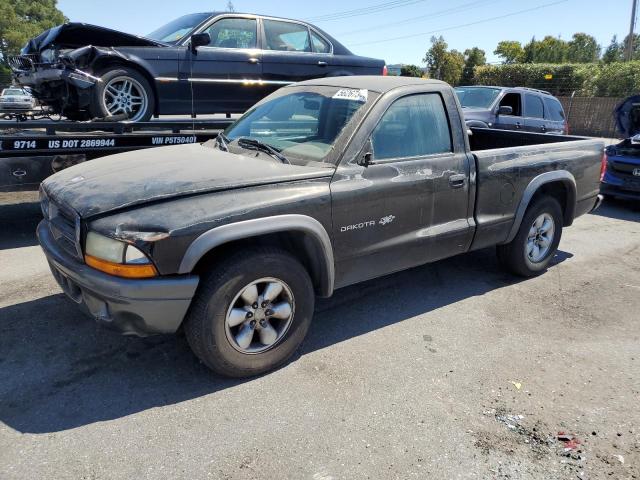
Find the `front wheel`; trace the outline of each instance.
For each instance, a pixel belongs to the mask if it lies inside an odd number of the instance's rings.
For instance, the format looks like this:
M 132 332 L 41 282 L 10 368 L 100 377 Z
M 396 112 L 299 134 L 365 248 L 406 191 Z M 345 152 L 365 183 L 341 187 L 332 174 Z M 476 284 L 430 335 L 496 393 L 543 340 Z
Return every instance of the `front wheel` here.
M 498 259 L 503 266 L 512 273 L 526 277 L 532 277 L 545 271 L 556 252 L 561 238 L 563 221 L 561 206 L 556 199 L 549 197 L 539 197 L 528 207 L 516 236 L 510 243 L 497 246 Z
M 314 293 L 312 283 L 306 270 L 297 259 L 282 250 L 262 248 L 240 251 L 217 264 L 214 270 L 204 278 L 185 321 L 185 332 L 187 340 L 195 354 L 210 368 L 216 372 L 227 376 L 242 377 L 257 375 L 276 368 L 285 362 L 296 350 L 304 338 L 311 322 L 314 308 Z
M 155 109 L 155 100 L 152 88 L 148 81 L 139 71 L 126 67 L 117 67 L 103 71 L 100 75 L 100 80 L 94 88 L 90 109 L 93 117 L 103 119 L 121 119 L 135 122 L 142 121 L 148 121 L 152 116 Z

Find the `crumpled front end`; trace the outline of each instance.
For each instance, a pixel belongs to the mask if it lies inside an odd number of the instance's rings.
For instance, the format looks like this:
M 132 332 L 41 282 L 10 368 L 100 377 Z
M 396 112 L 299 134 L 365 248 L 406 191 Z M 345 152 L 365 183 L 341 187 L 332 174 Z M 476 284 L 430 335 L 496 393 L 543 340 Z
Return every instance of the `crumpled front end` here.
M 87 111 L 91 100 L 91 91 L 99 80 L 93 67 L 96 61 L 108 57 L 125 58 L 114 48 L 126 46 L 144 47 L 165 45 L 153 40 L 97 26 L 79 23 L 68 23 L 45 31 L 28 42 L 19 55 L 8 58 L 16 84 L 31 88 L 35 97 L 56 113 L 73 113 Z
M 40 54 L 27 54 L 8 58 L 12 69 L 14 79 L 17 84 L 31 89 L 35 98 L 55 112 L 62 114 L 68 111 L 76 111 L 88 108 L 91 98 L 91 90 L 100 79 L 78 68 L 76 63 L 77 59 L 86 59 L 90 56 L 87 50 L 95 47 L 85 47 L 69 52 L 65 52 L 51 62 L 44 62 Z M 84 55 L 78 55 L 77 51 L 83 51 Z

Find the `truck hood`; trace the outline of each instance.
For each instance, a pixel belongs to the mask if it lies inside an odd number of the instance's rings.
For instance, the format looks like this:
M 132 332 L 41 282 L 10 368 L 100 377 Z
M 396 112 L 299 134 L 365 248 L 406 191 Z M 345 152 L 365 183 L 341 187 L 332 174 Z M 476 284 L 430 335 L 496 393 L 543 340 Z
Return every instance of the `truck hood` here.
M 626 139 L 640 134 L 640 95 L 635 95 L 627 98 L 617 106 L 614 111 L 614 115 L 618 132 L 622 134 Z
M 336 168 L 332 165 L 322 166 L 299 166 L 280 163 L 264 155 L 236 155 L 198 144 L 154 148 L 118 154 L 82 163 L 56 173 L 43 182 L 43 189 L 55 202 L 72 208 L 83 218 L 155 201 L 229 189 L 331 176 Z
M 22 51 L 23 54 L 35 54 L 53 46 L 61 49 L 70 48 L 77 48 L 90 45 L 95 46 L 109 47 L 130 46 L 144 47 L 145 46 L 166 46 L 166 44 L 142 37 L 94 25 L 82 23 L 66 23 L 47 30 L 29 41 Z

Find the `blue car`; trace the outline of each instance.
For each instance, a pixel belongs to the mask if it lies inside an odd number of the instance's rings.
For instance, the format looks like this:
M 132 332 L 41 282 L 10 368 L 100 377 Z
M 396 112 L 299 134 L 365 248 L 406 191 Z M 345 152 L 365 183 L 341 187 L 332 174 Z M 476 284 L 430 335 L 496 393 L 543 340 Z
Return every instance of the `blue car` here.
M 601 193 L 607 196 L 636 199 L 640 199 L 640 94 L 628 98 L 616 108 L 615 113 L 618 130 L 626 137 L 624 141 L 606 148 L 606 154 L 601 177 Z

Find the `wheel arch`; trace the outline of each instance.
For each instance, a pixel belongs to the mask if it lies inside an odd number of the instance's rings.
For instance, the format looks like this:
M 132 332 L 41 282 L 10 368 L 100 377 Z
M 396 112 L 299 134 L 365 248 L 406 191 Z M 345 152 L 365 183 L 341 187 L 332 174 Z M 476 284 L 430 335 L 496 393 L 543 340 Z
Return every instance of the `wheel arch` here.
M 467 128 L 489 128 L 489 124 L 485 122 L 480 120 L 470 120 L 465 122 Z
M 571 173 L 565 170 L 556 170 L 558 171 L 546 172 L 535 177 L 526 187 L 521 200 L 516 211 L 515 219 L 505 243 L 511 242 L 516 235 L 520 227 L 523 218 L 528 207 L 534 199 L 544 195 L 550 196 L 556 199 L 560 203 L 563 214 L 563 226 L 570 226 L 573 222 L 575 214 L 577 192 L 575 179 Z
M 335 272 L 333 250 L 329 236 L 322 224 L 313 218 L 305 215 L 287 214 L 237 222 L 214 228 L 203 233 L 191 243 L 182 259 L 178 273 L 187 274 L 204 268 L 216 259 L 230 250 L 256 244 L 277 246 L 287 251 L 300 260 L 309 272 L 317 294 L 326 297 L 330 296 L 334 290 Z

